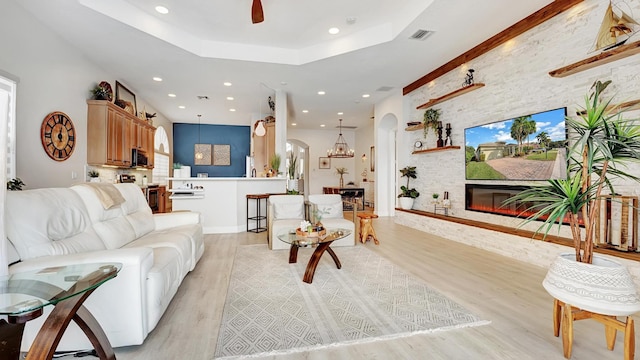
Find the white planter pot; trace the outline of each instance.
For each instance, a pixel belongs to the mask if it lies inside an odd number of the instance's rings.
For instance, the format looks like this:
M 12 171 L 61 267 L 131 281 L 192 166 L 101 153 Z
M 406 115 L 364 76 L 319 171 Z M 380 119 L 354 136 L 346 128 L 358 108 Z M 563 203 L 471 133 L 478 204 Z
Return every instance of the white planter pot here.
M 401 197 L 400 196 L 399 201 L 400 208 L 408 210 L 408 209 L 412 209 L 414 202 L 415 199 L 414 199 L 410 197 Z
M 90 182 L 100 182 L 100 178 L 96 177 L 92 177 L 91 179 L 90 177 Z
M 294 190 L 298 191 L 298 180 L 292 179 L 288 179 L 287 182 L 287 189 L 290 190 Z
M 577 262 L 574 253 L 565 253 L 559 255 L 551 265 L 542 285 L 552 297 L 563 302 L 587 311 L 606 315 L 627 316 L 640 311 L 640 300 L 630 274 L 625 266 L 619 263 L 600 256 L 594 255 L 593 264 Z

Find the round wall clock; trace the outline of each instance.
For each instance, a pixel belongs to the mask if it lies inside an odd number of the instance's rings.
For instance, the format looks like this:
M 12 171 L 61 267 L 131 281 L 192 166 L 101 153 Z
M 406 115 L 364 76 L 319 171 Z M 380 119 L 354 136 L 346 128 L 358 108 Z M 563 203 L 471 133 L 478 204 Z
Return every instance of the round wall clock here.
M 423 143 L 419 140 L 414 143 L 414 150 L 419 150 L 423 147 Z
M 73 123 L 69 117 L 63 112 L 56 111 L 49 114 L 44 118 L 41 127 L 41 141 L 44 149 L 49 157 L 56 161 L 63 161 L 69 158 L 73 152 L 76 140 L 75 128 Z

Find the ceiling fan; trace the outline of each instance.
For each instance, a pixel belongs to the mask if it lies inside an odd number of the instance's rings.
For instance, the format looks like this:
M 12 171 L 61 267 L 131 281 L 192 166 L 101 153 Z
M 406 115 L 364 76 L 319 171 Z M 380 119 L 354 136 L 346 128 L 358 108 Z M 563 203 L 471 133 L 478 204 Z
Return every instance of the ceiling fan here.
M 260 23 L 264 21 L 263 9 L 262 7 L 261 0 L 253 0 L 252 9 L 252 23 L 257 24 L 255 23 Z

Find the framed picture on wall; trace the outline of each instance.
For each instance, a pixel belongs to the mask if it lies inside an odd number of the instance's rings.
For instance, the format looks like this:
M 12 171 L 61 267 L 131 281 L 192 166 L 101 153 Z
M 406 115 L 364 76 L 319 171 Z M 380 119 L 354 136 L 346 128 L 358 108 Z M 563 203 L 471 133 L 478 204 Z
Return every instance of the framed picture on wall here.
M 327 157 L 320 157 L 319 160 L 319 169 L 330 169 L 331 167 L 331 159 Z
M 375 171 L 375 148 L 376 147 L 372 146 L 370 148 L 370 171 L 373 172 Z

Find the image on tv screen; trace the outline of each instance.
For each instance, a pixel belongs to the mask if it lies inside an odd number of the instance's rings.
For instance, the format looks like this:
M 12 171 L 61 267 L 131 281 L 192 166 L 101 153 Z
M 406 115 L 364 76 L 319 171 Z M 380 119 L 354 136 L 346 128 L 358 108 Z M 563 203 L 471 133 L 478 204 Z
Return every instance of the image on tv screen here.
M 465 163 L 467 180 L 539 180 L 566 178 L 567 150 L 567 133 L 565 125 L 566 107 L 542 112 L 487 124 L 465 129 Z

